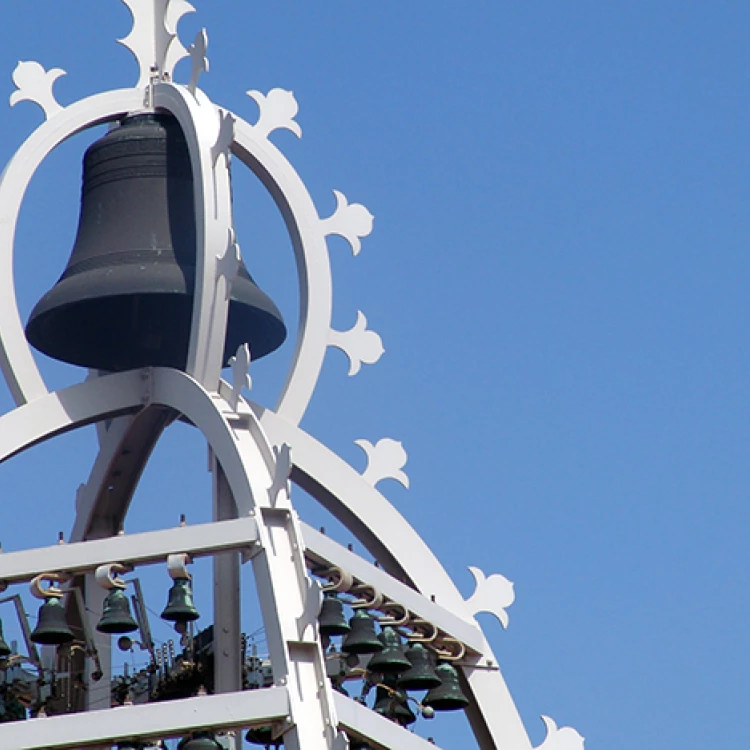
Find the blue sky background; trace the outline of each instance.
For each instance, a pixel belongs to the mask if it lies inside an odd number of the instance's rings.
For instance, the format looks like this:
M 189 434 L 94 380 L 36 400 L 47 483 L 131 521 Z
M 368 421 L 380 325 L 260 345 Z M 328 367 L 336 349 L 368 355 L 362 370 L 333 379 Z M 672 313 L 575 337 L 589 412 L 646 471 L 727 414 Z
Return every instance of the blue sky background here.
M 738 0 L 456 2 L 195 0 L 197 11 L 180 25 L 186 44 L 203 25 L 208 29 L 211 72 L 200 82 L 214 101 L 253 121 L 256 109 L 246 89 L 290 88 L 299 101 L 303 140 L 281 131 L 274 138 L 305 180 L 323 216 L 334 211 L 333 188 L 372 210 L 376 227 L 356 259 L 341 241 L 332 240 L 335 328 L 349 329 L 361 308 L 387 348 L 382 361 L 348 380 L 345 355 L 332 350 L 303 427 L 362 470 L 364 463 L 356 438 L 402 440 L 409 456 L 410 491 L 390 481 L 380 487 L 434 549 L 467 597 L 473 590 L 467 564 L 507 575 L 517 587 L 508 631 L 482 619 L 535 746 L 544 739 L 540 713 L 581 731 L 590 750 L 743 747 L 747 736 L 749 579 L 747 290 L 750 282 L 749 5 Z M 130 30 L 129 14 L 117 0 L 37 0 L 6 11 L 0 58 L 7 98 L 18 59 L 68 70 L 55 89 L 62 104 L 105 89 L 134 85 L 137 70 L 128 51 L 113 42 Z M 72 526 L 75 487 L 85 480 L 96 448 L 92 429 L 42 445 L 0 467 L 5 549 L 44 545 Z M 63 270 L 77 220 L 80 156 L 92 137 L 84 134 L 63 145 L 41 169 L 24 204 L 16 247 L 17 288 L 23 316 Z M 209 482 L 200 438 L 181 425 L 166 436 L 138 491 L 128 530 L 173 524 L 182 510 L 195 522 L 210 516 Z M 247 175 L 238 174 L 235 201 L 238 236 L 250 270 L 294 326 L 297 293 L 290 248 L 271 202 Z M 25 102 L 0 116 L 0 161 L 6 161 L 40 120 L 39 109 Z M 290 359 L 290 344 L 254 370 L 254 399 L 271 405 Z M 452 716 L 421 727 L 447 749 L 468 743 L 464 723 Z M 42 363 L 53 387 L 81 379 L 81 370 Z M 298 496 L 302 513 L 316 525 L 327 521 Z M 176 79 L 187 81 L 187 64 L 182 62 Z

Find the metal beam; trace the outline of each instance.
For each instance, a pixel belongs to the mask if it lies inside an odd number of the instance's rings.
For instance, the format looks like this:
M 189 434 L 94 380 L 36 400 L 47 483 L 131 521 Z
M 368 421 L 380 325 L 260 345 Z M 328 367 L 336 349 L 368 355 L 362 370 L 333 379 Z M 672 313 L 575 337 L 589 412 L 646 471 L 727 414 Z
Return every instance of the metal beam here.
M 339 728 L 386 748 L 399 748 L 399 750 L 439 750 L 436 745 L 393 722 L 381 716 L 369 708 L 335 691 L 334 696 L 335 707 L 339 721 Z
M 257 542 L 258 534 L 256 520 L 247 518 L 127 535 L 120 535 L 108 538 L 0 554 L 0 581 L 8 584 L 29 580 L 41 572 L 67 572 L 73 574 L 95 569 L 99 565 L 115 562 L 126 562 L 140 565 L 165 561 L 168 554 L 187 552 L 193 557 L 210 555 L 220 551 L 249 549 Z
M 288 692 L 284 686 L 227 694 L 196 697 L 165 702 L 117 707 L 109 710 L 88 712 L 33 719 L 0 725 L 0 747 L 16 750 L 48 750 L 110 745 L 121 739 L 136 739 L 177 737 L 199 729 L 226 729 L 243 728 L 259 722 L 283 721 L 289 714 Z

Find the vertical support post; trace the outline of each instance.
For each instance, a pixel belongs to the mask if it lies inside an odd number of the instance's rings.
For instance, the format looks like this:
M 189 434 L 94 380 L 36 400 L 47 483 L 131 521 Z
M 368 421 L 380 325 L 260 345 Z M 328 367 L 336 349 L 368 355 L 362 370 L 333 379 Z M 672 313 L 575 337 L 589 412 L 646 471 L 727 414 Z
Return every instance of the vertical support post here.
M 102 613 L 104 601 L 108 592 L 98 585 L 93 574 L 86 574 L 84 584 L 84 590 L 85 610 L 81 612 L 82 625 L 87 630 L 98 656 L 98 664 L 94 669 L 88 659 L 84 660 L 84 668 L 86 672 L 85 680 L 87 685 L 86 698 L 86 710 L 97 710 L 110 708 L 111 704 L 111 635 L 98 632 L 91 621 Z M 92 679 L 92 672 L 97 668 L 101 675 L 98 680 Z
M 242 690 L 240 594 L 240 555 L 236 550 L 215 555 L 213 559 L 214 595 L 214 687 L 216 694 Z M 237 517 L 236 506 L 224 472 L 212 452 L 210 450 L 210 467 L 213 478 L 213 521 L 229 520 Z M 230 741 L 229 748 L 240 748 L 243 739 L 239 736 Z

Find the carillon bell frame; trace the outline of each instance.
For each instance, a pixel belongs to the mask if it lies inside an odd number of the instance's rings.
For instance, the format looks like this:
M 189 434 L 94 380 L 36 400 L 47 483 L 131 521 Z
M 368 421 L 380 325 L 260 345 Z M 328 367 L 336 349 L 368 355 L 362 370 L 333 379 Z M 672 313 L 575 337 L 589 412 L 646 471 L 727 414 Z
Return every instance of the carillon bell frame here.
M 21 749 L 96 746 L 128 740 L 188 736 L 191 732 L 236 730 L 237 742 L 248 727 L 270 727 L 288 750 L 345 750 L 349 741 L 402 750 L 434 750 L 434 745 L 335 690 L 329 684 L 317 622 L 323 587 L 312 571 L 331 571 L 337 592 L 356 587 L 373 592 L 372 608 L 398 607 L 412 622 L 431 623 L 433 643 L 459 644 L 461 685 L 470 702 L 466 712 L 481 750 L 531 750 L 532 745 L 476 614 L 491 611 L 505 627 L 515 592 L 507 579 L 471 568 L 477 589 L 465 599 L 429 547 L 376 487 L 382 479 L 393 478 L 408 487 L 403 446 L 393 439 L 356 442 L 367 453 L 368 467 L 361 474 L 299 426 L 317 382 L 329 345 L 347 353 L 351 375 L 380 358 L 383 344 L 360 311 L 354 328 L 338 332 L 331 327 L 333 292 L 327 237 L 343 236 L 356 256 L 373 223 L 371 213 L 336 190 L 337 210 L 321 218 L 301 178 L 269 137 L 282 127 L 301 137 L 294 95 L 281 89 L 248 92 L 260 109 L 254 124 L 214 104 L 197 84 L 207 67 L 205 30 L 185 49 L 176 34 L 179 18 L 194 9 L 184 0 L 122 0 L 133 16 L 133 28 L 124 42 L 138 62 L 139 77 L 135 87 L 104 92 L 64 106 L 56 101 L 52 84 L 64 71 L 22 61 L 15 70 L 11 105 L 26 99 L 41 106 L 45 119 L 12 157 L 0 179 L 0 365 L 17 408 L 0 417 L 0 461 L 43 441 L 91 423 L 98 423 L 99 453 L 76 501 L 77 512 L 68 544 L 0 555 L 0 583 L 26 582 L 48 569 L 82 577 L 86 609 L 101 611 L 106 592 L 95 584 L 93 569 L 115 562 L 135 566 L 180 556 L 214 555 L 214 578 L 228 594 L 214 600 L 215 694 L 0 724 L 0 747 Z M 24 334 L 13 283 L 14 234 L 21 203 L 32 176 L 51 151 L 70 136 L 95 125 L 118 121 L 129 113 L 158 111 L 172 113 L 185 135 L 193 171 L 197 251 L 191 326 L 186 369 L 149 367 L 110 374 L 92 373 L 81 383 L 53 392 L 47 388 Z M 241 260 L 231 215 L 229 156 L 252 172 L 269 191 L 286 223 L 297 266 L 300 297 L 298 331 L 291 368 L 275 407 L 254 404 L 242 394 L 249 386 L 250 350 L 241 345 L 231 361 L 232 383 L 221 378 L 224 337 L 231 286 Z M 213 477 L 213 523 L 118 536 L 141 472 L 164 429 L 179 416 L 196 427 L 209 444 Z M 252 563 L 273 669 L 273 685 L 255 690 L 241 690 L 239 586 L 241 564 Z M 376 567 L 299 520 L 290 497 L 291 482 L 299 485 L 338 518 L 380 564 Z M 582 736 L 542 716 L 548 730 L 543 750 L 583 750 Z M 88 680 L 87 709 L 107 700 L 110 664 L 103 659 L 104 680 Z M 189 55 L 192 70 L 187 86 L 172 81 L 175 64 Z

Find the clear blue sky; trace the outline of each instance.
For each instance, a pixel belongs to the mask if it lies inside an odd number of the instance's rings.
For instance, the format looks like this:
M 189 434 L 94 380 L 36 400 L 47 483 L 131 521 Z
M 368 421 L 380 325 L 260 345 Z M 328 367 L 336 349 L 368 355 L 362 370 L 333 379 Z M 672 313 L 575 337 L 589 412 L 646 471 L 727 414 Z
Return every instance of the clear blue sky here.
M 361 469 L 365 463 L 354 439 L 401 439 L 408 452 L 409 492 L 392 482 L 381 487 L 436 551 L 467 596 L 473 591 L 467 564 L 507 575 L 517 587 L 507 632 L 487 619 L 488 633 L 535 746 L 544 739 L 540 713 L 579 730 L 592 750 L 741 748 L 747 743 L 749 579 L 748 288 L 750 284 L 750 5 L 739 0 L 452 2 L 194 0 L 198 11 L 180 26 L 185 42 L 207 26 L 211 72 L 200 82 L 213 100 L 252 120 L 255 106 L 242 92 L 280 87 L 295 91 L 303 140 L 282 132 L 275 138 L 306 182 L 323 216 L 332 212 L 334 187 L 372 210 L 376 228 L 355 260 L 343 242 L 332 241 L 336 328 L 350 329 L 360 308 L 386 344 L 383 360 L 348 380 L 344 355 L 332 351 L 303 427 Z M 38 0 L 6 10 L 0 59 L 6 102 L 16 62 L 30 59 L 69 71 L 55 86 L 63 104 L 98 91 L 135 84 L 137 70 L 127 50 L 113 42 L 130 31 L 128 12 L 117 0 Z M 72 525 L 74 488 L 85 479 L 95 449 L 92 430 L 45 445 L 0 467 L 5 548 L 45 545 Z M 71 140 L 46 164 L 25 202 L 16 250 L 18 292 L 24 316 L 58 276 L 68 256 L 76 223 L 80 156 L 90 136 Z M 135 503 L 131 528 L 171 523 L 182 509 L 197 520 L 211 513 L 203 449 L 186 428 L 178 428 L 158 454 Z M 239 238 L 252 273 L 294 323 L 296 282 L 281 222 L 257 187 L 240 174 L 236 207 Z M 5 162 L 41 119 L 33 104 L 0 111 L 0 161 Z M 289 357 L 290 345 L 256 371 L 254 398 L 271 404 Z M 449 749 L 467 743 L 460 721 L 440 736 L 439 719 L 427 728 Z M 74 382 L 82 372 L 44 364 L 53 384 Z

